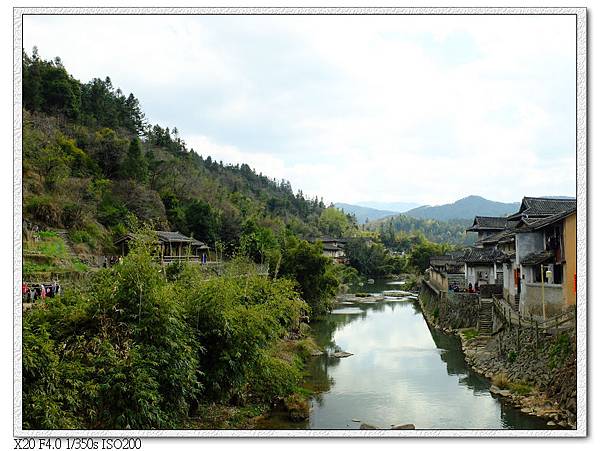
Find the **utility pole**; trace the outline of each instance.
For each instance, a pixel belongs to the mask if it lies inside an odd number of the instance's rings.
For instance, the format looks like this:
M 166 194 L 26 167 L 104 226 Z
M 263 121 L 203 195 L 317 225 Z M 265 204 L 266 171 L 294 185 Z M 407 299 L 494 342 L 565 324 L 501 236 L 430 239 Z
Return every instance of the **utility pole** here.
M 540 265 L 541 269 L 541 292 L 542 302 L 543 316 L 544 322 L 546 319 L 546 309 L 544 293 L 544 265 L 542 264 Z

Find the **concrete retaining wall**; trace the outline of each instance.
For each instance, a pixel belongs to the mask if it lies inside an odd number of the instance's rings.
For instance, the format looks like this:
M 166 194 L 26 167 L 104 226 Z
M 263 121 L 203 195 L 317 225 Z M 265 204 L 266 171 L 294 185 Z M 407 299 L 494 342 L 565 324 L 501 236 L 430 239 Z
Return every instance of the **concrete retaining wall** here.
M 554 284 L 544 284 L 543 290 L 544 298 L 544 302 L 546 306 L 546 317 L 548 318 L 559 314 L 563 312 L 566 306 L 563 289 L 562 285 Z M 539 317 L 543 317 L 542 290 L 542 283 L 528 283 L 526 286 L 526 297 L 521 300 L 522 304 L 522 313 L 526 316 L 532 315 Z

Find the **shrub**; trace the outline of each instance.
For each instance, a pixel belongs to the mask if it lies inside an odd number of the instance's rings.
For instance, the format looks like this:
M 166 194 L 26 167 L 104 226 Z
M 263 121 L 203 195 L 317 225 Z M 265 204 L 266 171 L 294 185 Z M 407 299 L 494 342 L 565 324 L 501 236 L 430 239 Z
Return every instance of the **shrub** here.
M 516 360 L 518 355 L 516 351 L 510 351 L 508 354 L 507 359 L 509 363 L 514 363 Z
M 25 213 L 35 222 L 40 222 L 50 226 L 61 227 L 61 219 L 62 209 L 55 199 L 48 195 L 43 195 L 39 196 L 31 195 L 25 201 Z
M 289 418 L 293 421 L 302 421 L 308 418 L 310 413 L 308 400 L 300 394 L 294 393 L 286 398 L 284 402 L 284 406 L 288 412 Z
M 551 370 L 562 365 L 571 352 L 571 342 L 570 338 L 568 334 L 564 332 L 557 336 L 554 343 L 550 346 L 549 351 L 549 366 Z
M 78 204 L 73 203 L 69 203 L 64 205 L 62 210 L 61 217 L 61 221 L 64 226 L 68 228 L 78 227 L 82 225 L 83 221 L 83 214 L 81 206 Z
M 232 275 L 206 280 L 204 275 L 191 265 L 184 270 L 185 276 L 180 278 L 178 289 L 186 310 L 186 315 L 197 339 L 203 344 L 204 350 L 199 357 L 201 361 L 204 374 L 205 395 L 212 399 L 227 400 L 240 394 L 249 378 L 264 370 L 260 367 L 265 361 L 264 351 L 289 330 L 298 327 L 300 315 L 309 308 L 299 297 L 291 281 L 284 279 L 273 281 L 259 275 L 249 275 L 242 277 Z M 273 361 L 267 363 L 277 365 Z
M 198 358 L 200 344 L 192 339 L 193 335 L 173 290 L 160 274 L 160 266 L 155 263 L 146 248 L 135 245 L 121 265 L 98 271 L 85 288 L 47 301 L 45 309 L 35 308 L 24 317 L 24 327 L 35 335 L 24 340 L 24 374 L 29 375 L 24 382 L 24 423 L 33 428 L 40 427 L 138 429 L 175 427 L 188 411 L 200 388 Z M 45 371 L 35 360 L 39 358 L 47 362 Z
M 472 339 L 478 336 L 479 334 L 479 332 L 475 329 L 466 329 L 468 330 L 464 330 L 462 333 L 465 339 L 468 340 Z
M 274 403 L 291 394 L 300 381 L 302 376 L 297 364 L 287 362 L 279 358 L 271 356 L 266 353 L 262 353 L 257 362 L 257 364 L 249 379 L 249 384 L 252 394 L 257 397 L 260 401 L 267 403 Z
M 509 381 L 508 376 L 504 373 L 498 373 L 492 377 L 492 384 L 496 386 L 501 389 L 505 389 L 509 387 Z
M 521 382 L 516 382 L 512 383 L 509 383 L 509 388 L 512 393 L 523 396 L 530 394 L 533 391 L 532 387 L 528 385 Z

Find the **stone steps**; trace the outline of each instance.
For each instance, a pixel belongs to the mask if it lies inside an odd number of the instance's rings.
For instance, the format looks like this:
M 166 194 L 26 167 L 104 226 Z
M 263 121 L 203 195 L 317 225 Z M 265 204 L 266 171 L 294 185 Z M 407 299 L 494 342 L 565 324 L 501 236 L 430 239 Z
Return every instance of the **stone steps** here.
M 481 299 L 478 320 L 478 330 L 481 335 L 491 335 L 493 331 L 493 301 L 490 299 Z

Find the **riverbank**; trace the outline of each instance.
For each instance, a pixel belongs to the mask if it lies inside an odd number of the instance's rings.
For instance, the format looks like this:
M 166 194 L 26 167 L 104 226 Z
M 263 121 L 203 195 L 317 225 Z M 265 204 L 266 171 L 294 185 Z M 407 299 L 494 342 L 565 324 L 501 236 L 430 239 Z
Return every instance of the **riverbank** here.
M 314 393 L 312 389 L 307 387 L 304 379 L 308 361 L 313 357 L 321 353 L 313 338 L 306 331 L 305 336 L 281 339 L 277 344 L 275 353 L 278 358 L 295 366 L 303 375 L 287 396 L 280 398 L 274 399 L 269 403 L 260 402 L 251 398 L 239 400 L 237 404 L 231 403 L 207 403 L 201 404 L 195 409 L 195 413 L 185 422 L 184 428 L 189 429 L 264 429 L 264 422 L 271 417 L 277 416 L 293 423 L 303 422 L 309 417 L 310 409 L 310 400 Z
M 544 359 L 536 358 L 530 360 L 528 364 L 517 364 L 513 361 L 506 360 L 498 351 L 498 339 L 494 337 L 480 336 L 470 338 L 471 329 L 457 331 L 465 358 L 472 370 L 491 381 L 490 392 L 494 395 L 502 398 L 526 414 L 536 416 L 547 421 L 548 426 L 557 426 L 565 428 L 576 428 L 576 420 L 575 413 L 563 407 L 560 402 L 555 399 L 551 398 L 544 386 L 548 387 L 548 380 L 537 381 L 539 370 L 543 370 L 544 364 Z M 568 384 L 573 382 L 562 378 L 561 383 Z
M 491 382 L 490 392 L 495 396 L 500 397 L 526 414 L 544 419 L 549 427 L 576 428 L 576 382 L 575 335 L 564 333 L 558 336 L 537 336 L 531 331 L 502 330 L 492 336 L 480 336 L 476 328 L 476 316 L 472 314 L 469 320 L 469 327 L 452 327 L 453 323 L 443 319 L 453 313 L 448 311 L 448 305 L 434 305 L 433 297 L 423 287 L 419 300 L 425 319 L 429 326 L 448 334 L 454 334 L 460 337 L 462 350 L 466 361 L 471 369 Z

